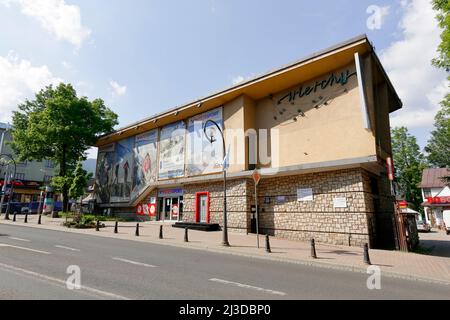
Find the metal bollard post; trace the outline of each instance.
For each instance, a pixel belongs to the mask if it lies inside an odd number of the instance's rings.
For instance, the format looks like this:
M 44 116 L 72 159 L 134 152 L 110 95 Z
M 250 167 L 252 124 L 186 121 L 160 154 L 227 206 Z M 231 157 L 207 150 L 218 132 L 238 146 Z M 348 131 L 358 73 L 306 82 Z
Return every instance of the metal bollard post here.
M 25 216 L 24 223 L 28 223 L 28 214 L 26 211 Z
M 365 243 L 364 248 L 364 263 L 368 265 L 371 265 L 371 263 L 369 255 L 369 250 L 368 245 L 369 244 Z
M 317 259 L 317 257 L 315 245 L 315 240 L 313 239 L 311 239 L 311 256 L 313 259 Z
M 41 225 L 41 216 L 43 215 L 39 214 L 38 219 L 38 225 Z
M 271 249 L 269 240 L 269 236 L 270 235 L 266 234 L 266 251 L 267 253 L 271 253 Z
M 184 241 L 184 242 L 188 242 L 188 228 L 185 228 Z
M 164 226 L 160 225 L 159 235 L 159 239 L 163 239 L 163 227 Z
M 16 222 L 16 217 L 17 213 L 15 212 L 14 211 L 13 218 L 13 222 Z
M 118 221 L 116 220 L 115 222 L 114 233 L 117 234 L 118 232 Z
M 139 231 L 139 223 L 137 223 L 136 227 L 135 236 L 140 236 Z
M 99 220 L 97 220 L 96 223 L 96 231 L 99 231 Z

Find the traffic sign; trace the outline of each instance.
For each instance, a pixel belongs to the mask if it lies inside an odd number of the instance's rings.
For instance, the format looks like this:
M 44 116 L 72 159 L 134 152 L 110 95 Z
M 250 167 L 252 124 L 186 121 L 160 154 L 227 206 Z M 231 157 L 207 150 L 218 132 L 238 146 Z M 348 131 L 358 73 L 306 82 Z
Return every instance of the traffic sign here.
M 258 170 L 254 170 L 252 174 L 252 178 L 256 186 L 257 185 L 258 185 L 261 179 L 261 175 L 259 174 Z

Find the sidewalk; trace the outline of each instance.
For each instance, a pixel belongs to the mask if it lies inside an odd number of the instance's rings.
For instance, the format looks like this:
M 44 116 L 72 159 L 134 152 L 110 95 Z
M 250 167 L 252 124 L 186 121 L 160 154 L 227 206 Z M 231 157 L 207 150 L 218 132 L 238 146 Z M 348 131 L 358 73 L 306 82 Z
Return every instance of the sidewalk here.
M 363 252 L 362 248 L 332 245 L 316 244 L 317 259 L 310 258 L 310 244 L 306 242 L 292 241 L 274 238 L 270 237 L 270 242 L 272 253 L 265 253 L 265 237 L 260 235 L 260 248 L 256 248 L 256 235 L 249 235 L 229 232 L 229 241 L 232 246 L 228 248 L 221 246 L 222 232 L 215 232 L 211 233 L 189 230 L 189 243 L 184 243 L 184 229 L 174 228 L 169 223 L 153 222 L 140 222 L 140 237 L 135 236 L 136 222 L 119 222 L 119 234 L 114 234 L 114 222 L 105 222 L 106 227 L 97 232 L 93 229 L 69 229 L 60 225 L 65 220 L 61 218 L 53 219 L 42 215 L 42 225 L 37 225 L 37 215 L 29 215 L 27 224 L 23 223 L 24 215 L 17 215 L 17 222 L 6 221 L 1 217 L 0 223 L 54 230 L 137 241 L 176 246 L 251 257 L 322 267 L 360 272 L 366 273 L 367 267 L 363 262 Z M 450 285 L 450 258 L 382 250 L 370 250 L 370 259 L 373 265 L 380 266 L 382 274 L 394 277 L 444 283 Z M 159 226 L 163 224 L 164 239 L 159 239 Z

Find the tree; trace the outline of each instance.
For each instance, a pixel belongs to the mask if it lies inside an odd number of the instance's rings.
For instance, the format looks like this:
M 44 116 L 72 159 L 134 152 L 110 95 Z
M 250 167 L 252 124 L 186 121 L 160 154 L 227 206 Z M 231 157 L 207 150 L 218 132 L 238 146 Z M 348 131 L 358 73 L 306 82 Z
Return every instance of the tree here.
M 424 157 L 419 148 L 416 138 L 409 133 L 406 127 L 401 127 L 392 129 L 392 144 L 395 172 L 396 177 L 399 185 L 400 191 L 405 195 L 405 200 L 413 204 L 416 209 L 420 209 L 422 200 L 421 192 L 418 186 L 421 181 L 422 171 L 426 168 Z
M 438 13 L 436 17 L 440 28 L 443 29 L 441 36 L 441 43 L 438 48 L 438 52 L 439 56 L 432 61 L 434 65 L 447 71 L 450 71 L 450 17 L 449 13 L 450 9 L 450 2 L 447 0 L 433 0 L 433 7 Z
M 442 108 L 437 114 L 435 118 L 435 129 L 432 131 L 430 140 L 425 148 L 425 150 L 428 154 L 427 158 L 429 163 L 433 166 L 442 168 L 446 167 L 450 168 L 450 95 L 445 98 L 445 99 L 441 104 Z
M 59 165 L 58 177 L 54 177 L 55 183 L 60 185 L 61 192 L 63 196 L 63 210 L 68 211 L 68 196 L 71 178 L 77 162 L 80 158 L 86 159 L 86 150 L 95 143 L 99 135 L 111 132 L 117 123 L 117 115 L 104 105 L 103 100 L 97 99 L 90 101 L 85 97 L 78 97 L 72 85 L 61 83 L 56 88 L 49 86 L 43 89 L 35 95 L 35 99 L 31 101 L 27 100 L 22 104 L 18 106 L 19 111 L 13 112 L 13 141 L 12 146 L 20 160 L 36 160 L 51 159 Z
M 88 180 L 92 177 L 92 173 L 88 173 L 87 171 L 83 169 L 82 164 L 82 160 L 84 159 L 80 159 L 77 163 L 76 167 L 73 173 L 73 178 L 70 185 L 69 192 L 69 196 L 74 199 L 76 199 L 84 195 L 85 194 L 85 190 L 88 185 Z

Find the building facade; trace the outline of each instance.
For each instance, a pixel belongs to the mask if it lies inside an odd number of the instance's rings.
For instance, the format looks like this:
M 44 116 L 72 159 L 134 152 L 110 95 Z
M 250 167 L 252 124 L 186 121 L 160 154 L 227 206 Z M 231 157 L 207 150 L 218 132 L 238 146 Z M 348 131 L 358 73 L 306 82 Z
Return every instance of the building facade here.
M 424 208 L 426 222 L 433 227 L 443 229 L 444 227 L 444 219 L 443 214 L 445 210 L 450 210 L 450 189 L 441 178 L 450 176 L 450 169 L 446 168 L 431 168 L 423 171 L 420 187 L 422 191 L 423 201 L 422 205 Z
M 36 161 L 28 161 L 20 162 L 15 159 L 17 159 L 9 143 L 12 141 L 12 136 L 10 131 L 11 127 L 9 124 L 4 123 L 0 123 L 0 154 L 4 154 L 11 155 L 16 161 L 16 172 L 14 178 L 14 193 L 12 201 L 26 203 L 38 201 L 41 187 L 48 185 L 55 174 L 57 169 L 54 163 L 50 160 L 45 160 L 40 162 Z M 0 166 L 0 185 L 3 186 L 5 180 L 8 180 L 6 175 L 12 176 L 14 171 L 12 165 L 8 168 L 5 166 Z
M 120 215 L 138 215 L 149 219 L 174 222 L 180 221 L 223 225 L 223 181 L 222 166 L 224 157 L 227 171 L 227 206 L 228 228 L 236 232 L 253 232 L 255 223 L 255 203 L 259 208 L 259 228 L 262 232 L 282 238 L 305 240 L 315 238 L 317 242 L 361 246 L 367 242 L 372 247 L 392 248 L 394 244 L 393 213 L 393 200 L 387 175 L 385 161 L 391 154 L 389 114 L 403 106 L 366 36 L 360 36 L 296 62 L 214 94 L 130 125 L 100 138 L 97 143 L 98 152 L 95 193 L 101 210 Z M 255 190 L 252 174 L 256 168 L 262 178 Z

